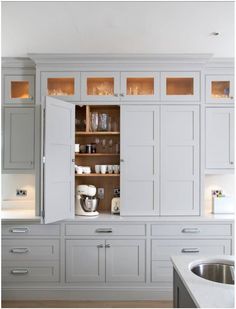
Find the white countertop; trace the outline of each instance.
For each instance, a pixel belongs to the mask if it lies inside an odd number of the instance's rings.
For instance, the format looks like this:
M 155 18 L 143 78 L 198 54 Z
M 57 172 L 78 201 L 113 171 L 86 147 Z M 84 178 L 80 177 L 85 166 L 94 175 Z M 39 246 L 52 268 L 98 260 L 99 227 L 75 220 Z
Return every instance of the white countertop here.
M 190 269 L 192 265 L 196 264 L 201 261 L 210 262 L 217 262 L 221 261 L 224 262 L 234 261 L 234 256 L 224 255 L 212 257 L 206 256 L 197 257 L 189 256 L 175 256 L 171 257 L 172 262 L 175 269 L 182 280 L 185 286 L 197 307 L 202 308 L 234 308 L 234 285 L 227 284 L 223 284 L 211 281 L 201 278 L 193 273 L 192 273 Z
M 23 221 L 21 220 L 28 221 L 40 221 L 41 219 L 40 217 L 35 215 L 35 205 L 34 201 L 28 200 L 6 200 L 2 202 L 1 219 L 4 221 Z

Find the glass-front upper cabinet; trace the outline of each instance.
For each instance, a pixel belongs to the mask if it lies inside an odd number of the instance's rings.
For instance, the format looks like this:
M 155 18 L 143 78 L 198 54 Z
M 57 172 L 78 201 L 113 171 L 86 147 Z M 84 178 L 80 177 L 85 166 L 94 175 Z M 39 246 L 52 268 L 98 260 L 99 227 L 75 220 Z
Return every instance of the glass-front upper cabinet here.
M 159 73 L 155 72 L 121 72 L 121 90 L 120 95 L 122 101 L 151 101 L 160 99 L 160 90 Z
M 232 75 L 207 75 L 206 78 L 206 103 L 233 103 L 234 99 L 234 80 Z
M 34 103 L 34 76 L 32 75 L 23 75 L 19 76 L 7 75 L 4 78 L 4 84 L 5 82 L 4 89 L 4 104 L 13 104 L 30 103 Z
M 199 85 L 200 81 L 200 72 L 162 72 L 161 75 L 161 86 L 162 84 L 161 99 L 164 101 L 200 101 L 200 89 Z
M 119 82 L 120 78 L 120 72 L 81 72 L 81 97 L 82 101 L 115 101 L 119 100 L 119 96 L 120 84 Z
M 80 99 L 80 73 L 76 72 L 41 72 L 41 98 L 43 102 L 43 96 L 50 96 L 60 98 L 67 101 L 79 101 Z

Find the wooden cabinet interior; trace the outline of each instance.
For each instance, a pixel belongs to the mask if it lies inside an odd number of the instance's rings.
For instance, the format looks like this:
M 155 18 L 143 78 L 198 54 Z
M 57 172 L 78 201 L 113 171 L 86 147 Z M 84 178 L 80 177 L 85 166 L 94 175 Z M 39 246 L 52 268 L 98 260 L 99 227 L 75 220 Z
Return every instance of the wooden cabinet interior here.
M 212 81 L 211 84 L 211 96 L 214 98 L 229 98 L 230 94 L 230 81 Z
M 110 95 L 114 95 L 114 78 L 110 77 L 90 77 L 88 78 L 87 79 L 87 95 Z
M 127 79 L 127 83 L 126 87 L 127 91 L 126 95 L 153 95 L 154 93 L 154 78 L 152 77 L 144 77 L 140 78 L 138 77 L 132 78 L 128 77 Z
M 194 93 L 194 80 L 193 78 L 185 77 L 168 77 L 166 80 L 166 87 L 167 95 L 193 95 Z
M 71 96 L 75 94 L 75 81 L 73 77 L 61 77 L 59 78 L 48 78 L 47 81 L 47 95 L 52 96 Z
M 93 185 L 97 188 L 104 188 L 104 199 L 100 200 L 98 211 L 101 212 L 106 212 L 110 211 L 111 201 L 114 195 L 114 188 L 120 188 L 120 179 L 119 174 L 99 174 L 95 174 L 95 165 L 120 165 L 120 156 L 119 152 L 120 144 L 120 136 L 119 132 L 120 126 L 120 106 L 85 106 L 76 106 L 76 119 L 75 124 L 76 126 L 75 143 L 80 145 L 80 152 L 75 154 L 75 164 L 81 166 L 88 166 L 92 169 L 90 174 L 75 174 L 75 186 L 82 184 Z M 109 122 L 107 129 L 110 131 L 92 131 L 91 122 L 91 117 L 92 113 L 97 113 L 98 117 L 102 114 L 108 114 Z M 89 144 L 93 144 L 96 148 L 96 153 L 86 153 L 86 146 Z

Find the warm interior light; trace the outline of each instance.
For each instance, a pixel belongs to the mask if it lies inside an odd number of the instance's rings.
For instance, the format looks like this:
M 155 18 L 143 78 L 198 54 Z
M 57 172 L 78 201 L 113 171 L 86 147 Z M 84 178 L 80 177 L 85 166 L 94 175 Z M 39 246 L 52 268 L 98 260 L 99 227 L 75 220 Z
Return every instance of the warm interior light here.
M 20 98 L 25 99 L 30 98 L 29 86 L 29 82 L 27 81 L 11 81 L 11 98 L 13 99 Z
M 154 93 L 154 78 L 146 77 L 148 78 L 127 78 L 127 83 L 126 87 L 127 91 L 127 95 L 153 95 Z
M 87 80 L 87 95 L 114 95 L 114 78 L 106 77 L 99 78 L 97 77 L 89 77 Z
M 68 77 L 65 77 L 61 78 L 48 78 L 47 83 L 47 88 L 49 97 L 50 96 L 70 96 L 74 95 L 75 91 L 74 90 L 74 78 Z
M 229 98 L 230 90 L 230 82 L 228 81 L 212 81 L 211 84 L 211 96 L 214 98 Z
M 193 78 L 185 77 L 168 77 L 166 80 L 166 91 L 167 95 L 193 95 L 194 93 L 194 82 Z

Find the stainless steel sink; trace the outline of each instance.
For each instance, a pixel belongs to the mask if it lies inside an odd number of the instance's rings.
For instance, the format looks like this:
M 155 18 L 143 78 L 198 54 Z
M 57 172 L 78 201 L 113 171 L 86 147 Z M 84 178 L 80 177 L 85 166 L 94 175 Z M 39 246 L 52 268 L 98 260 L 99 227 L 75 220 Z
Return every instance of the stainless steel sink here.
M 229 264 L 223 263 L 201 263 L 191 268 L 191 271 L 198 276 L 207 280 L 208 280 L 220 283 L 229 284 L 234 284 L 234 265 L 233 263 Z

